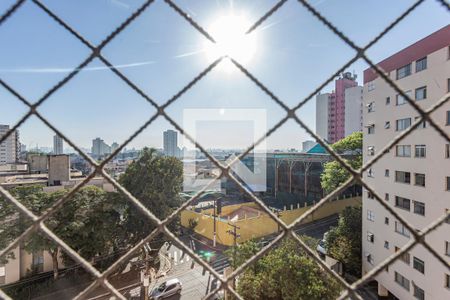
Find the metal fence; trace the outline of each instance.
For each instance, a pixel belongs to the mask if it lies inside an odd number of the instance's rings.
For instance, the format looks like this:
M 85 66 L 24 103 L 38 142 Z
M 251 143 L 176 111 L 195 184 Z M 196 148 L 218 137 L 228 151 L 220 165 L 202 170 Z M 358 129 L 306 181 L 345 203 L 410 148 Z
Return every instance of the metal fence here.
M 182 89 L 160 106 L 102 55 L 102 49 L 142 14 L 145 10 L 150 9 L 154 0 L 148 0 L 128 17 L 124 22 L 113 31 L 98 45 L 92 44 L 46 6 L 38 0 L 29 0 L 92 51 L 76 68 L 45 93 L 34 105 L 0 78 L 0 84 L 30 109 L 0 140 L 0 144 L 4 141 L 30 117 L 34 115 L 60 136 L 94 167 L 94 171 L 62 198 L 58 200 L 40 216 L 35 215 L 10 194 L 7 190 L 0 186 L 0 194 L 32 221 L 32 225 L 4 249 L 0 253 L 1 258 L 16 247 L 32 233 L 38 231 L 56 243 L 69 255 L 95 277 L 95 281 L 74 298 L 81 299 L 99 285 L 103 286 L 119 299 L 126 298 L 110 284 L 107 277 L 113 273 L 119 265 L 133 257 L 144 245 L 158 234 L 162 233 L 218 279 L 220 284 L 205 297 L 210 298 L 221 289 L 225 289 L 239 299 L 243 299 L 230 285 L 234 278 L 243 272 L 246 268 L 268 252 L 285 237 L 290 236 L 294 238 L 302 249 L 319 265 L 342 285 L 343 290 L 338 299 L 351 298 L 362 299 L 357 290 L 401 256 L 418 244 L 422 245 L 439 261 L 448 268 L 450 267 L 446 259 L 425 242 L 426 235 L 444 223 L 450 212 L 446 213 L 419 232 L 389 205 L 363 180 L 362 175 L 387 152 L 419 126 L 425 120 L 450 144 L 450 136 L 430 118 L 430 114 L 446 103 L 450 99 L 448 95 L 439 100 L 434 106 L 427 110 L 423 110 L 366 55 L 366 51 L 377 42 L 407 16 L 426 0 L 417 0 L 393 22 L 367 44 L 363 48 L 357 45 L 305 0 L 298 0 L 298 4 L 304 7 L 330 30 L 355 51 L 356 55 L 295 106 L 290 108 L 267 87 L 238 62 L 232 58 L 220 57 L 199 74 Z M 214 183 L 215 179 L 163 220 L 158 219 L 151 211 L 144 206 L 103 169 L 106 164 L 158 117 L 163 117 L 185 136 L 221 170 L 220 178 L 225 176 L 232 180 L 280 226 L 282 233 L 276 238 L 228 276 L 223 279 L 217 272 L 177 238 L 166 226 L 170 222 Z M 362 59 L 418 112 L 420 117 L 410 128 L 397 136 L 359 170 L 355 170 L 346 163 L 343 158 L 318 136 L 296 115 L 296 111 L 309 101 L 330 82 L 358 59 Z M 293 120 L 320 143 L 352 176 L 337 189 L 319 201 L 303 215 L 289 225 L 281 221 L 262 201 L 240 182 L 230 170 L 230 166 L 249 153 L 257 145 L 273 133 L 289 119 Z M 228 165 L 222 164 L 213 157 L 164 111 L 204 77 L 224 59 L 230 59 L 235 66 L 285 111 L 285 116 L 253 144 Z M 358 183 L 374 195 L 376 200 L 411 232 L 413 239 L 397 252 L 386 259 L 361 278 L 352 284 L 348 283 L 321 260 L 301 239 L 292 229 L 325 203 L 336 196 L 352 183 Z M 156 108 L 157 112 L 108 157 L 100 163 L 91 158 L 36 110 L 36 109 L 57 91 L 62 88 L 88 64 L 95 58 L 99 59 L 134 91 Z M 151 233 L 122 256 L 105 271 L 101 273 L 49 229 L 44 222 L 62 207 L 77 191 L 96 175 L 101 174 L 120 192 L 155 224 L 156 228 Z M 211 42 L 215 43 L 213 37 L 187 13 L 171 0 L 165 0 L 166 4 Z M 247 34 L 251 33 L 288 1 L 280 0 L 247 30 Z M 0 17 L 0 26 L 19 10 L 26 0 L 19 0 Z M 444 0 L 434 0 L 442 4 L 443 9 L 449 10 L 449 4 Z M 8 295 L 0 290 L 0 297 L 9 299 Z

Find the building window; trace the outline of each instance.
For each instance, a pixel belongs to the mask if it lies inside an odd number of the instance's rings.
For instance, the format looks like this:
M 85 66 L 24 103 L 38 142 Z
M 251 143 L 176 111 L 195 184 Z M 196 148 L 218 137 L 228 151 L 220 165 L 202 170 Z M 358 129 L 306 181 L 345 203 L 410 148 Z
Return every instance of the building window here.
M 366 105 L 367 107 L 368 113 L 374 112 L 375 110 L 375 102 L 371 102 Z
M 410 236 L 410 234 L 407 228 L 401 223 L 397 221 L 395 221 L 395 232 L 396 232 L 404 236 L 409 238 Z
M 450 276 L 449 274 L 445 274 L 445 286 L 446 288 L 450 288 Z
M 387 217 L 385 217 L 385 224 L 388 225 L 389 225 L 389 218 Z
M 388 105 L 390 104 L 390 97 L 386 97 L 386 99 L 385 104 Z M 450 83 L 450 78 L 449 81 Z
M 389 249 L 389 243 L 390 242 L 386 241 L 384 243 L 384 248 Z
M 424 290 L 419 287 L 413 282 L 414 293 L 414 297 L 417 299 L 421 300 L 425 300 L 425 295 Z
M 399 258 L 400 260 L 409 265 L 410 263 L 410 254 L 408 253 L 403 253 Z M 395 247 L 395 253 L 401 250 L 400 249 L 400 248 L 396 246 Z
M 43 272 L 44 262 L 44 260 L 43 251 L 39 251 L 32 253 L 32 271 L 38 273 Z
M 373 178 L 374 176 L 374 172 L 372 168 L 369 168 L 367 172 L 367 176 Z
M 424 87 L 420 87 L 416 89 L 415 90 L 415 98 L 417 101 L 426 99 L 427 97 L 427 90 L 425 85 Z
M 423 120 L 417 127 L 417 129 L 423 129 L 427 127 L 427 124 L 425 120 Z M 415 121 L 416 121 L 421 118 L 419 117 L 415 117 Z
M 446 241 L 445 244 L 445 255 L 450 256 L 450 242 Z
M 396 156 L 401 157 L 410 157 L 411 155 L 411 146 L 409 145 L 397 145 L 396 148 Z
M 450 125 L 450 111 L 447 111 L 446 114 L 446 125 Z
M 372 81 L 368 83 L 368 90 L 369 92 L 375 89 L 375 83 L 376 82 Z
M 376 125 L 372 124 L 366 128 L 368 129 L 368 134 L 374 134 L 375 132 L 375 126 Z
M 401 131 L 406 129 L 410 127 L 411 125 L 411 118 L 406 118 L 402 119 L 396 120 L 396 131 Z
M 425 214 L 425 203 L 417 201 L 413 201 L 414 207 L 414 213 L 417 214 L 424 216 Z
M 403 276 L 397 272 L 395 272 L 395 280 L 398 284 L 404 288 L 409 291 L 410 289 L 410 283 L 408 279 L 407 279 Z
M 408 64 L 396 70 L 396 78 L 397 80 L 408 76 L 411 75 L 411 63 Z
M 367 234 L 367 241 L 372 242 L 370 243 L 374 243 L 374 234 L 368 231 Z
M 385 193 L 385 201 L 389 201 L 389 193 Z
M 374 199 L 374 195 L 369 191 L 367 191 L 367 197 L 370 199 Z
M 368 146 L 368 154 L 369 156 L 373 156 L 375 153 L 375 147 L 373 146 Z
M 450 144 L 446 144 L 445 147 L 445 158 L 450 158 Z
M 447 92 L 450 92 L 450 78 L 448 78 L 447 81 Z
M 427 57 L 425 57 L 416 61 L 416 72 L 419 72 L 426 69 L 427 67 Z
M 413 260 L 413 268 L 424 274 L 424 261 L 423 261 L 420 259 L 416 257 L 414 257 Z
M 446 191 L 450 191 L 450 177 L 446 177 Z
M 426 145 L 415 145 L 415 157 L 418 158 L 425 158 L 426 156 Z
M 415 184 L 416 186 L 420 186 L 425 187 L 425 174 L 417 173 L 414 174 L 415 180 Z
M 410 184 L 411 180 L 410 172 L 399 171 L 395 171 L 395 181 L 397 182 Z
M 395 196 L 395 206 L 409 211 L 410 209 L 410 199 L 405 198 L 397 196 Z
M 369 210 L 367 210 L 367 218 L 368 220 L 373 222 L 375 219 L 375 215 L 373 211 Z
M 390 121 L 386 121 L 384 127 L 385 129 L 389 129 L 390 127 Z
M 389 169 L 385 169 L 385 177 L 389 177 Z

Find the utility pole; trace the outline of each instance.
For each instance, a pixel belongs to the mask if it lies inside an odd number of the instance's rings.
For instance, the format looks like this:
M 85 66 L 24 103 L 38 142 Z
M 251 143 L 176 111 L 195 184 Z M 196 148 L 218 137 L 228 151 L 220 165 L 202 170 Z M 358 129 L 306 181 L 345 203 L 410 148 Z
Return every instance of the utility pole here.
M 220 217 L 221 212 L 222 208 L 222 198 L 214 198 L 213 204 L 214 202 L 213 211 L 213 221 L 214 225 L 213 232 L 213 247 L 216 247 L 216 230 L 217 232 L 216 217 L 218 216 Z M 216 215 L 217 213 L 217 216 Z
M 233 230 L 227 230 L 227 233 L 233 236 L 233 260 L 236 261 L 236 254 L 237 238 L 240 237 L 240 234 L 237 234 L 237 229 L 240 229 L 240 227 L 234 224 L 230 223 L 227 224 L 233 227 Z
M 274 208 L 274 209 L 276 213 L 277 218 L 280 218 L 281 216 L 281 209 Z M 280 229 L 280 225 L 277 221 L 278 231 L 279 234 L 281 227 Z
M 216 198 L 214 198 L 213 205 L 213 247 L 216 247 Z

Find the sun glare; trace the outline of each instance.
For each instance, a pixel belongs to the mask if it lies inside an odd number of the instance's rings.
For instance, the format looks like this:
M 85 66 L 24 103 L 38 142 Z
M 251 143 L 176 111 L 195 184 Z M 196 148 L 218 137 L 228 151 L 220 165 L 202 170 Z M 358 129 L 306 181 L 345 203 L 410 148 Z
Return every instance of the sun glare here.
M 241 63 L 246 63 L 250 61 L 256 50 L 256 44 L 255 35 L 245 33 L 250 28 L 251 24 L 244 16 L 229 15 L 218 18 L 211 26 L 208 31 L 217 43 L 206 41 L 205 50 L 209 60 L 211 61 L 223 56 L 229 56 Z M 232 63 L 228 60 L 221 62 L 220 67 L 228 70 L 232 70 Z

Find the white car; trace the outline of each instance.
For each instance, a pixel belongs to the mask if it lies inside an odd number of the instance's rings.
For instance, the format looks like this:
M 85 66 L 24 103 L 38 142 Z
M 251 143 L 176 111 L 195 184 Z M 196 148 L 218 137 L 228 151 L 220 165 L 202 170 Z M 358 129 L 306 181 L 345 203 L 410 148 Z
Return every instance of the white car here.
M 180 294 L 182 289 L 182 284 L 179 280 L 179 279 L 175 278 L 162 283 L 157 287 L 153 289 L 149 295 L 151 299 L 157 300 L 167 298 L 177 294 Z
M 320 240 L 317 246 L 316 251 L 320 254 L 318 255 L 325 256 L 327 254 L 326 247 L 326 243 L 324 239 L 323 239 L 321 240 Z

